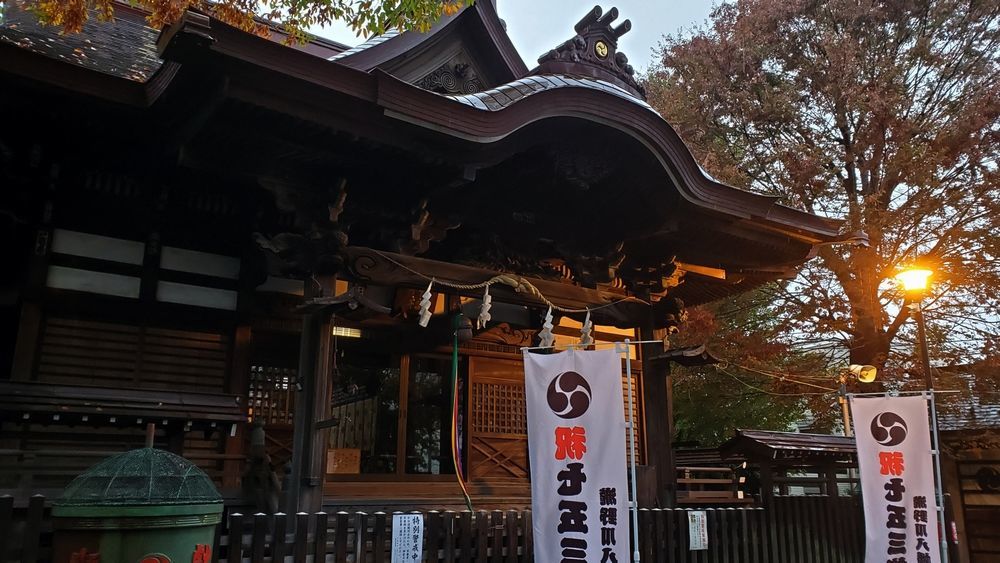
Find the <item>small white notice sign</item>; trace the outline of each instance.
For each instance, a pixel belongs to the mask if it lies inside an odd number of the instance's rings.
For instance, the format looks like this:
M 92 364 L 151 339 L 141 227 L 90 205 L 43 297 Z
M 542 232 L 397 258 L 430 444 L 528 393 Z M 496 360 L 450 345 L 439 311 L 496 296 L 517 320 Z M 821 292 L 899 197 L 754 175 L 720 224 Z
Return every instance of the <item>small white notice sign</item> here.
M 420 561 L 422 557 L 423 529 L 423 518 L 421 514 L 394 514 L 392 522 L 392 550 L 391 563 L 415 563 Z
M 698 550 L 708 550 L 708 542 L 706 512 L 702 511 L 688 511 L 689 535 L 689 550 L 693 551 Z

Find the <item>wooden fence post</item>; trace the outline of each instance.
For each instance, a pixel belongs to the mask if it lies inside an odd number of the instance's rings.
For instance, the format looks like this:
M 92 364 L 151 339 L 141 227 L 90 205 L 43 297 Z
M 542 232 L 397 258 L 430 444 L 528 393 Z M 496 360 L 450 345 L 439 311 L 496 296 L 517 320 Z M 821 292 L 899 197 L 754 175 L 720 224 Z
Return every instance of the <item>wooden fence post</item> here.
M 443 559 L 444 563 L 455 563 L 455 551 L 456 547 L 455 538 L 456 516 L 455 511 L 447 510 L 444 515 L 443 530 L 444 534 L 443 543 Z
M 617 542 L 625 542 L 630 546 L 629 553 L 633 553 L 636 550 L 640 552 L 642 561 L 651 561 L 653 551 L 653 547 L 649 539 L 652 531 L 651 519 L 651 515 L 648 508 L 640 508 L 638 511 L 638 523 L 639 531 L 638 535 L 639 545 L 633 546 L 631 544 L 634 536 L 631 532 L 630 527 L 621 527 L 618 529 L 626 532 L 628 538 L 622 538 L 620 532 L 617 532 Z M 630 516 L 627 512 L 624 516 L 628 517 Z
M 665 559 L 666 563 L 677 563 L 679 559 L 678 553 L 681 549 L 681 535 L 682 531 L 678 523 L 679 510 L 668 508 L 662 510 L 665 520 Z
M 226 558 L 230 563 L 241 563 L 243 556 L 243 543 L 244 515 L 240 513 L 232 513 L 229 519 L 229 531 Z
M 466 510 L 461 513 L 460 527 L 461 535 L 460 541 L 461 541 L 460 561 L 464 563 L 470 563 L 474 561 L 473 556 L 473 545 L 472 512 Z
M 476 563 L 486 563 L 488 559 L 489 521 L 489 513 L 484 510 L 481 510 L 476 513 L 477 544 L 476 557 Z
M 274 514 L 274 532 L 272 538 L 271 550 L 272 556 L 272 562 L 283 563 L 286 549 L 287 514 L 279 512 Z
M 507 552 L 506 563 L 518 563 L 519 525 L 518 512 L 514 510 L 508 510 L 506 513 L 506 519 L 505 526 L 507 538 L 506 547 Z
M 266 544 L 265 543 L 268 532 L 269 516 L 263 513 L 258 513 L 254 515 L 251 545 L 251 563 L 264 563 Z
M 321 563 L 326 561 L 328 527 L 329 521 L 327 512 L 317 512 L 314 530 L 314 544 L 313 548 L 314 562 Z
M 45 497 L 41 495 L 34 495 L 30 497 L 25 530 L 22 539 L 23 543 L 22 554 L 22 561 L 26 563 L 36 563 L 39 557 L 39 553 L 42 523 L 44 512 Z
M 354 515 L 354 527 L 355 531 L 354 538 L 354 553 L 356 562 L 361 562 L 366 561 L 366 549 L 368 541 L 368 527 L 367 523 L 368 517 L 367 513 L 357 511 Z
M 8 561 L 7 553 L 13 521 L 13 497 L 9 495 L 0 496 L 0 561 Z
M 386 528 L 387 522 L 386 513 L 381 511 L 376 511 L 374 519 L 374 530 L 373 541 L 374 563 L 383 563 L 387 561 L 386 552 Z
M 529 509 L 523 512 L 524 532 L 525 536 L 524 545 L 525 554 L 524 559 L 525 563 L 534 563 L 533 540 L 533 526 L 532 513 Z
M 307 558 L 308 549 L 309 521 L 309 515 L 303 511 L 296 514 L 296 522 L 294 539 L 293 558 L 294 563 L 305 563 Z
M 490 519 L 491 525 L 492 551 L 490 559 L 492 563 L 503 563 L 504 530 L 503 519 L 503 512 L 498 510 L 494 510 L 491 515 Z
M 678 544 L 677 555 L 677 562 L 689 560 L 689 541 L 690 539 L 688 529 L 687 514 L 687 510 L 683 509 L 671 509 L 676 516 Z
M 669 548 L 669 543 L 667 540 L 666 513 L 663 509 L 657 508 L 652 510 L 654 521 L 654 554 L 656 563 L 666 563 L 667 559 L 667 551 Z
M 336 563 L 346 563 L 347 559 L 348 527 L 349 513 L 341 511 L 335 515 L 336 526 L 334 534 L 334 554 Z
M 765 559 L 778 563 L 785 563 L 787 560 L 783 547 L 785 535 L 780 528 L 783 523 L 783 518 L 778 515 L 783 513 L 783 507 L 780 501 L 780 497 L 772 496 L 767 507 L 768 514 L 767 527 L 769 530 L 769 553 L 765 554 Z

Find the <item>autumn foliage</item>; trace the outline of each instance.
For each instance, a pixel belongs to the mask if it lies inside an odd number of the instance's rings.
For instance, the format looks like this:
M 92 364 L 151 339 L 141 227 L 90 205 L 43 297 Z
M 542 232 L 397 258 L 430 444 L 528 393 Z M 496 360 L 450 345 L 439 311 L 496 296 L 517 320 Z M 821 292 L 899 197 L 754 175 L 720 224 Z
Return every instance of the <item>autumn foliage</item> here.
M 935 270 L 933 293 L 924 301 L 936 365 L 983 359 L 997 346 L 1000 275 L 1000 174 L 997 159 L 1000 146 L 1000 3 L 963 0 L 741 0 L 717 7 L 706 25 L 662 41 L 659 60 L 646 78 L 650 101 L 675 128 L 706 168 L 718 179 L 753 191 L 777 195 L 785 205 L 845 220 L 845 231 L 866 231 L 872 243 L 867 247 L 825 246 L 795 280 L 769 288 L 768 310 L 782 322 L 782 337 L 802 351 L 825 354 L 831 364 L 864 363 L 879 365 L 887 377 L 905 378 L 914 357 L 911 314 L 891 277 L 902 267 L 917 261 Z
M 379 34 L 391 29 L 411 29 L 425 31 L 444 15 L 453 15 L 467 5 L 472 4 L 471 0 L 190 0 L 131 0 L 126 3 L 119 0 L 20 0 L 18 3 L 32 8 L 42 21 L 60 27 L 67 33 L 79 32 L 90 17 L 106 20 L 112 19 L 117 6 L 129 4 L 147 11 L 149 24 L 157 29 L 175 22 L 189 9 L 202 11 L 243 30 L 260 34 L 267 33 L 268 23 L 280 24 L 289 35 L 290 40 L 300 40 L 306 37 L 306 30 L 313 26 L 321 26 L 337 21 L 348 23 L 356 32 L 364 34 Z

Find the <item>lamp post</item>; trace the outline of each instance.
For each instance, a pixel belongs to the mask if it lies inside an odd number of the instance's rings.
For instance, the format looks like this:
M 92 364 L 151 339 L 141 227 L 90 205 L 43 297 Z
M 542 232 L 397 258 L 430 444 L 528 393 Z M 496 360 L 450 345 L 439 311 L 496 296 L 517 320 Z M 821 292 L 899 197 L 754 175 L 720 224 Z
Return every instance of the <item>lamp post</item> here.
M 927 292 L 929 279 L 934 274 L 931 270 L 920 268 L 911 268 L 898 273 L 894 278 L 901 283 L 907 297 L 911 302 L 909 306 L 914 316 L 917 326 L 919 346 L 925 386 L 930 398 L 931 427 L 934 443 L 935 470 L 937 483 L 937 506 L 939 522 L 941 560 L 946 563 L 949 559 L 947 544 L 947 525 L 944 516 L 944 500 L 940 458 L 940 441 L 937 420 L 933 378 L 930 365 L 925 323 L 921 303 Z
M 901 283 L 906 294 L 911 300 L 910 308 L 917 324 L 918 336 L 922 366 L 925 382 L 925 390 L 933 391 L 933 379 L 930 366 L 925 324 L 921 302 L 926 293 L 929 279 L 932 273 L 929 269 L 907 269 L 894 276 Z

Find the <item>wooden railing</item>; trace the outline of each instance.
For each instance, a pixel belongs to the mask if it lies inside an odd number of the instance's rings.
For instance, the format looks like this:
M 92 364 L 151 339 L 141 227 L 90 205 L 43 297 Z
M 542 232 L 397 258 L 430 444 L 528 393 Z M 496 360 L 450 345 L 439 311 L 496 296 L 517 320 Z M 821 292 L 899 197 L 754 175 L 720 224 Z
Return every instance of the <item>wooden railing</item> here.
M 690 551 L 688 524 L 689 509 L 639 509 L 639 545 L 642 561 L 652 563 L 861 563 L 864 537 L 859 499 L 839 497 L 775 497 L 768 508 L 706 508 L 708 550 Z M 219 528 L 213 556 L 215 561 L 260 563 L 332 561 L 338 563 L 390 563 L 392 513 L 338 513 L 254 515 L 229 514 Z M 531 511 L 424 512 L 424 540 L 422 561 L 430 563 L 459 562 L 521 563 L 534 561 Z M 15 508 L 11 497 L 0 497 L 0 562 L 18 561 L 27 562 L 51 561 L 51 528 L 45 517 L 45 498 L 35 495 L 27 506 Z
M 744 495 L 740 488 L 741 482 L 733 469 L 726 467 L 677 467 L 677 502 L 681 505 L 692 505 L 697 504 L 706 505 L 749 504 L 753 503 L 753 499 Z

